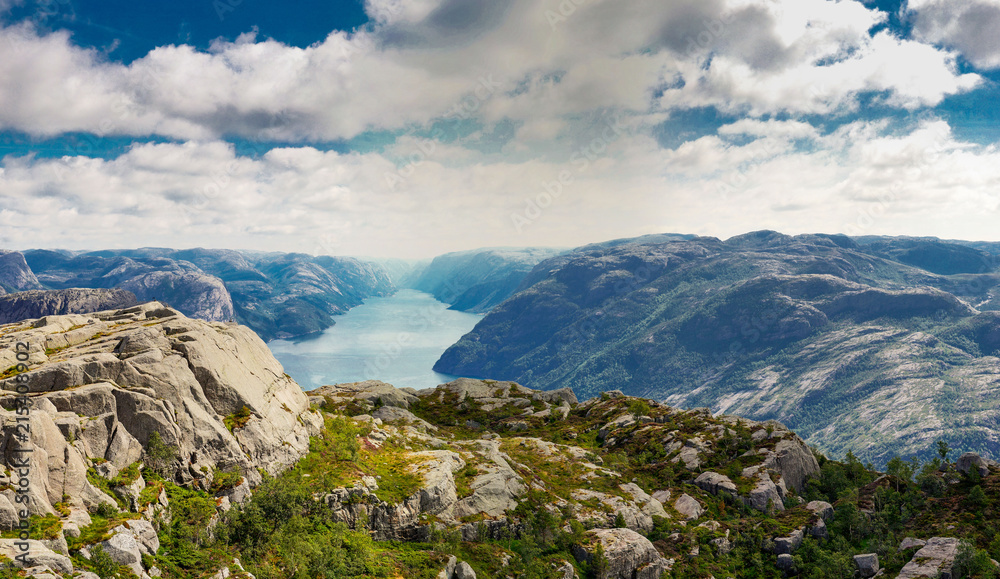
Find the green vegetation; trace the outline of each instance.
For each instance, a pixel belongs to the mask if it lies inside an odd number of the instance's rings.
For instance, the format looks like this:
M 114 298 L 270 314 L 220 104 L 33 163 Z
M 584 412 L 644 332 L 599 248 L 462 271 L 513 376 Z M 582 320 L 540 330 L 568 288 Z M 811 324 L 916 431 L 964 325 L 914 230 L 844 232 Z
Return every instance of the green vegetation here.
M 253 414 L 251 410 L 248 407 L 244 406 L 236 412 L 225 417 L 223 421 L 227 429 L 232 432 L 236 429 L 243 428 L 249 421 Z
M 176 460 L 176 449 L 172 446 L 166 444 L 158 431 L 154 431 L 150 436 L 147 442 L 146 453 L 147 466 L 162 475 L 165 474 L 170 464 Z

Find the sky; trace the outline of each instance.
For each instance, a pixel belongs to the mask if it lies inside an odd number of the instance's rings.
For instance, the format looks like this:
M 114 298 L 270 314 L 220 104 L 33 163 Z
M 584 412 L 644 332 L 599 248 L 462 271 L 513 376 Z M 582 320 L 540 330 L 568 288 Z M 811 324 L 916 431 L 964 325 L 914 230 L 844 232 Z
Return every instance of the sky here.
M 1000 0 L 829 1 L 821 0 L 335 0 L 280 3 L 261 0 L 101 0 L 0 0 L 0 248 L 212 247 L 414 258 L 485 246 L 570 246 L 665 231 L 727 237 L 754 230 L 927 236 L 1000 241 L 1000 35 Z

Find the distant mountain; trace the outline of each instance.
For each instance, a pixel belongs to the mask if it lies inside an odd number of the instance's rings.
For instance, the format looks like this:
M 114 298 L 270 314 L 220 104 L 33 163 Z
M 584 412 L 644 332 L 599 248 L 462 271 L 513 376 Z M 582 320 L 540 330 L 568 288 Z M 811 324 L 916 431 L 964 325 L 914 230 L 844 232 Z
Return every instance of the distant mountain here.
M 0 250 L 0 296 L 6 293 L 43 288 L 26 262 L 23 254 L 15 251 Z
M 449 374 L 511 380 L 539 389 L 570 387 L 583 398 L 611 388 L 685 407 L 705 406 L 758 419 L 780 419 L 827 453 L 842 455 L 849 450 L 878 463 L 894 453 L 927 453 L 931 442 L 938 439 L 1000 457 L 999 351 L 1000 347 L 1000 280 L 990 254 L 968 246 L 935 240 L 807 235 L 792 237 L 764 230 L 728 239 L 640 240 L 584 248 L 540 262 L 523 281 L 518 292 L 486 315 L 476 328 L 444 353 L 434 369 Z
M 215 321 L 235 319 L 251 327 L 265 340 L 303 335 L 323 330 L 334 324 L 333 316 L 360 304 L 367 297 L 391 294 L 395 288 L 382 267 L 349 258 L 228 250 L 144 248 L 131 250 L 109 250 L 79 253 L 66 251 L 38 250 L 25 251 L 23 258 L 42 286 L 54 289 L 79 288 L 118 288 L 130 291 L 141 301 L 158 300 L 169 304 L 188 316 Z
M 136 305 L 138 301 L 133 293 L 125 290 L 91 289 L 68 289 L 64 290 L 32 290 L 15 293 L 0 297 L 0 324 L 11 323 L 27 319 L 40 318 L 46 316 L 84 313 L 125 308 Z
M 487 312 L 513 294 L 527 274 L 539 263 L 560 253 L 564 250 L 548 248 L 484 248 L 475 250 L 450 253 L 436 257 L 422 272 L 410 287 L 430 293 L 438 300 L 450 304 L 453 309 L 478 313 Z

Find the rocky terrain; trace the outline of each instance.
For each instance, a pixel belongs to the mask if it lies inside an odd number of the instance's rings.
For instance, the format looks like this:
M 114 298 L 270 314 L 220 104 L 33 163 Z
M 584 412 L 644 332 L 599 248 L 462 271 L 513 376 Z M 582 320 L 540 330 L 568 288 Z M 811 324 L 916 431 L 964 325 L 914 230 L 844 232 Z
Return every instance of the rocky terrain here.
M 327 386 L 304 394 L 250 329 L 239 325 L 190 319 L 156 301 L 123 309 L 31 319 L 0 326 L 3 437 L 0 450 L 7 466 L 0 477 L 0 577 L 99 577 L 411 577 L 421 579 L 743 577 L 920 577 L 947 571 L 955 576 L 988 577 L 1000 547 L 995 511 L 1000 492 L 998 464 L 971 453 L 923 464 L 895 459 L 883 475 L 849 457 L 843 462 L 827 460 L 780 423 L 680 408 L 612 391 L 581 401 L 571 389 L 535 391 L 512 382 L 462 379 L 418 392 L 375 381 Z M 18 539 L 22 504 L 28 506 L 27 540 Z M 17 399 L 17 384 L 29 385 L 30 409 Z M 32 447 L 30 472 L 21 474 L 24 445 Z M 16 364 L 26 342 L 28 372 Z
M 37 286 L 55 289 L 78 288 L 114 288 L 130 291 L 141 301 L 158 300 L 191 317 L 215 321 L 235 320 L 247 325 L 266 340 L 299 336 L 323 330 L 334 324 L 334 316 L 362 303 L 365 298 L 390 294 L 395 288 L 382 267 L 348 258 L 316 257 L 300 254 L 292 254 L 200 249 L 180 250 L 148 248 L 133 250 L 113 250 L 82 253 L 46 250 L 27 250 L 21 260 L 31 267 L 26 272 L 39 276 Z
M 1000 311 L 996 257 L 982 249 L 936 240 L 806 235 L 792 237 L 765 231 L 729 238 L 637 238 L 584 247 L 542 262 L 522 281 L 519 291 L 490 312 L 475 329 L 443 354 L 434 369 L 447 374 L 514 380 L 538 389 L 570 388 L 584 398 L 610 388 L 684 407 L 702 406 L 759 420 L 779 419 L 823 451 L 841 457 L 848 451 L 882 466 L 893 454 L 931 456 L 934 440 L 1000 457 L 997 357 L 1000 348 Z
M 61 290 L 31 290 L 18 292 L 0 297 L 0 324 L 41 317 L 48 315 L 58 315 L 93 312 L 111 309 L 119 309 L 137 305 L 138 301 L 133 293 L 125 290 L 91 289 L 76 289 Z
M 450 304 L 453 309 L 477 313 L 485 313 L 508 298 L 520 285 L 527 274 L 540 262 L 559 254 L 561 250 L 546 248 L 485 248 L 469 251 L 449 253 L 437 257 L 421 271 L 419 276 L 408 287 L 432 294 L 440 301 Z

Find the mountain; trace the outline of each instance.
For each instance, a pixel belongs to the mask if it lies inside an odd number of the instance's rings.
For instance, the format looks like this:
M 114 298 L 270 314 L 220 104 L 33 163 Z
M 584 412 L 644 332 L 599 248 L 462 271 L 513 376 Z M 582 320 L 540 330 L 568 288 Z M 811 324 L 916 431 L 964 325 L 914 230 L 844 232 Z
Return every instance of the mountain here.
M 66 290 L 32 290 L 19 292 L 0 297 L 0 324 L 53 315 L 75 314 L 130 307 L 138 303 L 134 294 L 124 290 L 86 289 L 70 289 Z
M 449 253 L 437 257 L 423 269 L 419 276 L 409 287 L 432 294 L 437 300 L 450 304 L 453 309 L 478 313 L 486 312 L 505 300 L 517 289 L 526 275 L 540 262 L 562 252 L 562 250 L 547 248 L 485 248 L 469 251 Z
M 571 390 L 537 391 L 506 381 L 462 379 L 424 390 L 401 389 L 376 381 L 327 386 L 306 395 L 284 372 L 262 341 L 244 326 L 190 319 L 158 302 L 128 308 L 0 325 L 1 417 L 5 424 L 0 475 L 0 576 L 66 578 L 298 577 L 453 579 L 662 579 L 666 577 L 830 578 L 871 577 L 990 577 L 1000 541 L 994 537 L 1000 485 L 998 463 L 940 446 L 940 457 L 924 464 L 894 459 L 883 474 L 849 456 L 842 462 L 827 459 L 782 424 L 676 407 L 611 391 L 581 402 Z M 28 343 L 28 372 L 16 366 L 18 343 Z M 11 390 L 26 385 L 30 404 Z
M 1000 405 L 994 403 L 1000 384 L 996 371 L 1000 330 L 999 277 L 988 252 L 940 241 L 899 238 L 859 239 L 827 235 L 788 236 L 764 230 L 728 239 L 642 240 L 580 249 L 539 263 L 525 278 L 518 292 L 490 312 L 474 329 L 444 353 L 434 370 L 455 375 L 512 380 L 543 390 L 568 387 L 584 398 L 610 388 L 684 407 L 703 406 L 760 420 L 779 419 L 826 453 L 841 457 L 848 452 L 883 465 L 894 454 L 930 456 L 930 442 L 939 439 L 995 457 L 1000 456 Z
M 65 251 L 33 250 L 23 252 L 26 263 L 46 288 L 61 289 L 74 287 L 95 288 L 119 288 L 133 292 L 140 301 L 159 300 L 169 304 L 188 316 L 215 321 L 237 320 L 249 326 L 266 340 L 311 334 L 334 325 L 334 316 L 362 303 L 365 298 L 390 294 L 395 289 L 386 272 L 379 266 L 353 259 L 295 254 L 205 249 L 178 250 L 163 248 L 143 248 L 131 250 L 109 250 L 79 253 Z
M 43 288 L 27 264 L 22 253 L 14 251 L 0 250 L 0 295 L 10 292 L 22 291 Z

